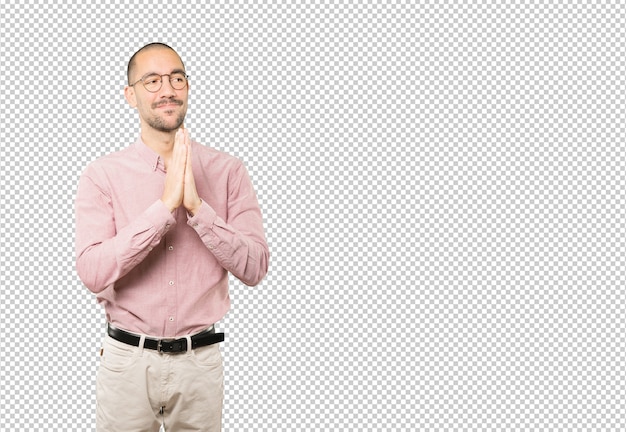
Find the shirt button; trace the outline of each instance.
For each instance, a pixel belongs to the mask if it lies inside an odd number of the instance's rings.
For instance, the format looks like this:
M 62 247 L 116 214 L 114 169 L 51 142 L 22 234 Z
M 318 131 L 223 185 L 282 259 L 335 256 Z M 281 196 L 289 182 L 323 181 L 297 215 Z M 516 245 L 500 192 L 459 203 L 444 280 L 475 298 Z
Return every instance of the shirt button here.
M 166 227 L 164 228 L 169 229 L 170 225 L 169 223 L 164 226 Z
M 172 286 L 170 285 L 174 285 L 174 281 L 169 281 L 169 285 Z
M 174 248 L 174 247 L 170 245 L 168 248 L 171 252 Z
M 172 322 L 174 321 L 174 317 L 169 317 L 169 321 Z

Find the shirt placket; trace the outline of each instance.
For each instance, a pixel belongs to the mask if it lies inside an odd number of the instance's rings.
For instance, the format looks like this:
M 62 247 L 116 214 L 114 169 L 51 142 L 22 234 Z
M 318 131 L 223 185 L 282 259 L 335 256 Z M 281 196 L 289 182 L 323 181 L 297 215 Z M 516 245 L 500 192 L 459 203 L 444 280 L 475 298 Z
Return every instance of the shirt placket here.
M 176 334 L 177 326 L 177 291 L 179 282 L 178 277 L 176 261 L 176 247 L 175 242 L 176 236 L 171 232 L 164 237 L 166 258 L 165 263 L 165 277 L 162 283 L 166 284 L 165 290 L 166 294 L 165 318 L 165 334 L 172 336 Z

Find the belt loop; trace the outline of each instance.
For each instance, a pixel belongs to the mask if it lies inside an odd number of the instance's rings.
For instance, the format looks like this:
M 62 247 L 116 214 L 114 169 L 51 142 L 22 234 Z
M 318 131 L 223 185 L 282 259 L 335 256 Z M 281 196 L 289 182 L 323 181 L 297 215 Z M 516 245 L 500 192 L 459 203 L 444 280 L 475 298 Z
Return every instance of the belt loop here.
M 187 354 L 193 353 L 192 352 L 192 344 L 191 335 L 186 335 L 185 337 L 187 341 Z
M 139 350 L 139 356 L 142 357 L 144 352 L 144 348 L 145 340 L 146 336 L 143 334 L 141 334 L 138 348 Z

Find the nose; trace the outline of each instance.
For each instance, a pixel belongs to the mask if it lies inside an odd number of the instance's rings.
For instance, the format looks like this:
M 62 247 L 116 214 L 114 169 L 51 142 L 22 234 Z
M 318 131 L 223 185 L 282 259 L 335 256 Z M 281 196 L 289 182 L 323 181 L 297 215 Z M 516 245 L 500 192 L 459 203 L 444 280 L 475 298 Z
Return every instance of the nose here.
M 159 89 L 159 93 L 160 95 L 165 97 L 169 97 L 173 95 L 175 96 L 176 95 L 176 91 L 172 86 L 170 80 L 170 76 L 165 74 L 162 78 L 161 88 Z

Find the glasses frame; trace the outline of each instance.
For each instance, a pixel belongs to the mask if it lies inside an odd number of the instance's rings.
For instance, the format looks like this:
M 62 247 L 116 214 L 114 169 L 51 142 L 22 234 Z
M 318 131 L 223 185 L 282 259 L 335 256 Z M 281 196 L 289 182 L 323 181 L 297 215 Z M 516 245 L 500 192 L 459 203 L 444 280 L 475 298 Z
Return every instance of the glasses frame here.
M 162 89 L 163 83 L 163 77 L 168 76 L 168 80 L 173 89 L 178 91 L 184 89 L 188 84 L 189 76 L 186 72 L 175 71 L 168 74 L 164 74 L 150 73 L 144 76 L 132 84 L 129 85 L 129 87 L 134 87 L 137 83 L 141 82 L 145 90 L 151 93 L 156 93 Z M 160 87 L 156 90 L 152 91 L 146 88 L 144 80 L 152 76 L 156 76 L 158 75 L 161 79 L 161 83 Z M 180 89 L 176 89 L 172 86 L 171 81 L 171 74 L 178 74 L 181 73 L 185 78 L 185 86 Z

